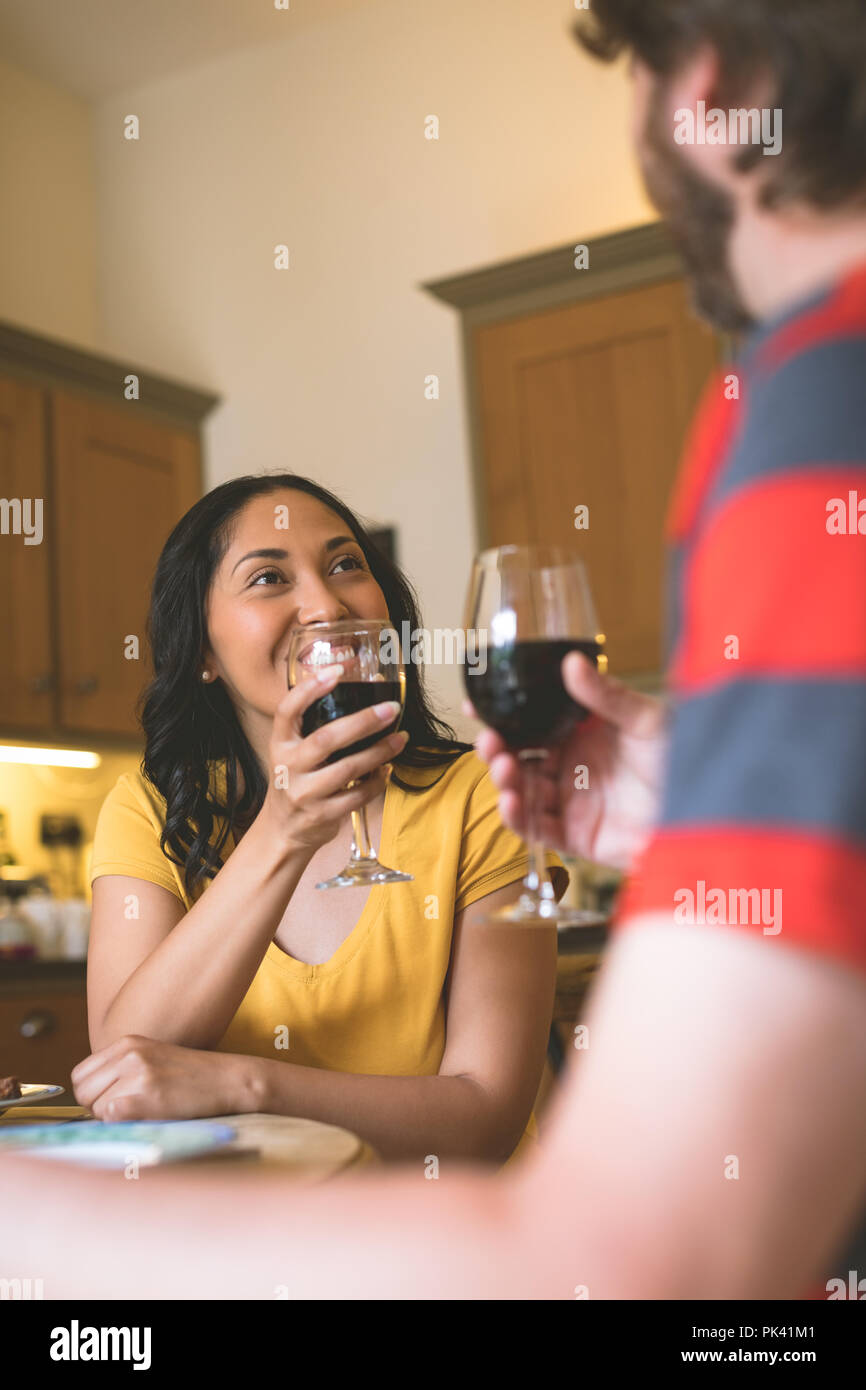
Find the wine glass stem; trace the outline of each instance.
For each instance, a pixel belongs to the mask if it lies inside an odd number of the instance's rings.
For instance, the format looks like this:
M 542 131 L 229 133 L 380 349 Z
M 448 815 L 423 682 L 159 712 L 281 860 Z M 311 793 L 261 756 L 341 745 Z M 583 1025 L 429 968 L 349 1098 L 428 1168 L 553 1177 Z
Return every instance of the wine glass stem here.
M 375 849 L 370 840 L 366 814 L 366 807 L 362 806 L 358 810 L 351 812 L 351 819 L 353 831 L 353 839 L 350 856 L 351 862 L 355 863 L 363 861 L 376 861 L 377 857 Z
M 529 848 L 529 867 L 523 886 L 533 901 L 546 900 L 555 901 L 554 888 L 546 868 L 544 847 L 539 835 L 539 818 L 542 784 L 538 769 L 538 764 L 547 757 L 547 750 L 524 750 L 519 755 L 525 775 L 527 795 L 527 840 Z

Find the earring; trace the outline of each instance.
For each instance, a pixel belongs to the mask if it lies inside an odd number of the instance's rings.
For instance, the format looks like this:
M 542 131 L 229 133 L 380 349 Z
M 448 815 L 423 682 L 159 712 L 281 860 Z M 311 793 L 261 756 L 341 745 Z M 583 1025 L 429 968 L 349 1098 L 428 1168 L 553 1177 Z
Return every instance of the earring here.
M 201 674 L 201 679 L 204 681 L 208 681 L 210 678 L 209 672 L 205 669 Z

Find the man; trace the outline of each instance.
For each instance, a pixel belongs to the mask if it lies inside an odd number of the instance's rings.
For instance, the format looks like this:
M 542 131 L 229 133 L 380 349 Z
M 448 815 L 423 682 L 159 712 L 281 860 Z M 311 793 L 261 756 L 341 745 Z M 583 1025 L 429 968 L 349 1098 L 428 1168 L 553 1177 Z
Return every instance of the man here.
M 44 1166 L 3 1159 L 5 1267 L 46 1271 L 46 1297 L 269 1297 L 277 1286 L 293 1297 L 606 1298 L 793 1298 L 819 1295 L 828 1276 L 848 1274 L 847 1249 L 866 1204 L 866 545 L 859 533 L 859 491 L 866 489 L 866 29 L 858 0 L 652 0 L 598 0 L 582 39 L 603 56 L 631 51 L 637 145 L 650 190 L 683 249 L 702 311 L 726 328 L 756 327 L 740 364 L 709 390 L 671 514 L 678 564 L 669 751 L 656 827 L 649 820 L 662 733 L 659 707 L 597 675 L 576 655 L 563 664 L 568 689 L 598 716 L 578 732 L 545 796 L 547 842 L 635 869 L 587 1019 L 590 1047 L 574 1054 L 541 1154 L 509 1177 L 466 1170 L 430 1183 L 408 1168 L 300 1195 L 278 1176 L 242 1188 L 216 1171 L 207 1183 L 162 1170 L 138 1185 L 95 1173 L 51 1174 Z M 782 153 L 678 136 L 685 113 L 755 107 L 784 113 Z M 518 830 L 524 813 L 517 766 L 490 731 L 478 743 L 502 792 L 502 816 Z M 574 792 L 570 768 L 589 765 L 590 790 Z M 123 1263 L 116 1261 L 113 1228 L 123 1230 Z

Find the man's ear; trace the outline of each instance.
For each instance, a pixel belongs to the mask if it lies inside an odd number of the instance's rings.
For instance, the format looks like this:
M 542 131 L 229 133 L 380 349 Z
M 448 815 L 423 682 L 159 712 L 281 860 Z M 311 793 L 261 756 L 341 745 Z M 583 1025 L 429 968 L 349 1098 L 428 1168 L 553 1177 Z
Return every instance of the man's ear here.
M 720 105 L 721 65 L 717 50 L 711 44 L 702 44 L 666 79 L 659 100 L 663 102 L 662 112 L 663 128 L 670 132 L 671 141 L 699 174 L 712 182 L 730 189 L 742 179 L 733 164 L 737 149 L 729 145 L 702 143 L 694 138 L 700 121 L 699 111 L 707 113 Z
M 703 101 L 708 109 L 715 105 L 721 83 L 721 67 L 718 52 L 711 44 L 701 44 L 668 78 L 666 84 L 672 107 L 696 110 L 698 101 Z

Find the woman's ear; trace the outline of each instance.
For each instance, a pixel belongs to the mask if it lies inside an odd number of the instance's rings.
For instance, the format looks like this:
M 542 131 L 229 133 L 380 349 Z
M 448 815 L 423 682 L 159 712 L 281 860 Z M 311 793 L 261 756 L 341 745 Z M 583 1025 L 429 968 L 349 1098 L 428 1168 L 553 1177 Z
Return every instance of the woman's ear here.
M 216 668 L 216 664 L 210 649 L 207 649 L 200 659 L 198 668 L 201 681 L 205 684 L 210 683 L 217 679 L 219 674 Z

